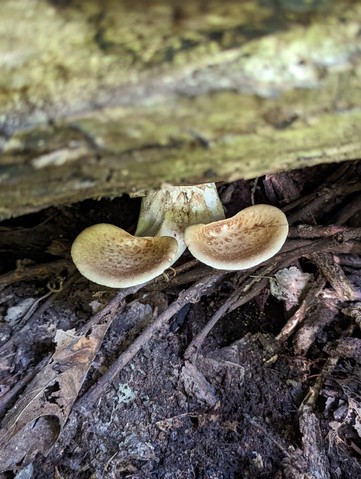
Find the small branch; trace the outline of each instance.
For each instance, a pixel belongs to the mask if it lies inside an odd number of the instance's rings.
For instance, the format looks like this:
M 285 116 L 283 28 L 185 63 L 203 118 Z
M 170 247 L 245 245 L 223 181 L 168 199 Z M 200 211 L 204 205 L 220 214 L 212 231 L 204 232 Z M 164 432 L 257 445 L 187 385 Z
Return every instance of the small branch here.
M 200 297 L 206 293 L 211 288 L 224 276 L 223 271 L 212 275 L 207 278 L 201 280 L 197 283 L 181 293 L 177 299 L 151 324 L 142 332 L 128 348 L 128 349 L 121 354 L 108 370 L 76 403 L 74 407 L 75 411 L 84 413 L 92 407 L 119 373 L 121 369 L 125 367 L 148 341 L 163 327 L 167 324 L 170 319 L 187 304 L 198 302 Z
M 234 310 L 248 302 L 261 292 L 263 288 L 267 285 L 268 277 L 278 269 L 286 266 L 299 257 L 306 256 L 315 253 L 337 249 L 337 245 L 344 247 L 345 238 L 349 237 L 354 238 L 361 234 L 361 228 L 352 230 L 315 241 L 300 247 L 295 248 L 279 254 L 274 258 L 270 264 L 261 267 L 255 270 L 245 283 L 233 293 L 215 313 L 202 331 L 196 335 L 185 351 L 184 356 L 187 360 L 197 354 L 207 336 L 221 318 L 226 314 Z
M 311 261 L 315 263 L 323 276 L 330 284 L 335 290 L 338 294 L 340 300 L 355 300 L 356 298 L 351 284 L 340 265 L 335 262 L 331 253 L 313 253 L 310 257 Z
M 47 293 L 47 297 L 44 303 L 35 311 L 31 310 L 32 316 L 27 318 L 27 322 L 18 330 L 16 332 L 10 339 L 0 346 L 0 354 L 4 352 L 4 351 L 23 339 L 24 334 L 29 331 L 34 323 L 51 305 L 55 298 L 67 291 L 70 287 L 78 278 L 78 273 L 74 273 L 64 284 L 61 290 L 58 292 L 51 293 L 48 297 Z M 43 297 L 39 299 L 44 299 L 44 295 Z
M 325 279 L 321 275 L 313 284 L 308 292 L 305 297 L 301 305 L 294 314 L 290 317 L 285 325 L 280 332 L 276 337 L 278 341 L 282 342 L 288 339 L 305 319 L 307 312 L 314 303 L 315 300 L 324 287 L 326 283 Z
M 197 334 L 187 348 L 184 354 L 184 358 L 189 360 L 198 353 L 204 341 L 210 332 L 221 318 L 227 313 L 246 303 L 252 299 L 263 290 L 266 285 L 267 285 L 268 279 L 261 279 L 259 282 L 255 283 L 254 287 L 250 287 L 247 283 L 242 287 L 236 290 L 221 306 L 212 317 L 205 327 Z
M 62 259 L 57 261 L 42 264 L 38 264 L 22 268 L 17 269 L 4 274 L 0 276 L 0 290 L 11 284 L 21 281 L 25 281 L 36 278 L 36 279 L 49 277 L 51 275 L 65 269 L 71 274 L 75 269 L 74 265 L 70 260 L 66 259 Z
M 361 191 L 361 183 L 358 181 L 353 181 L 351 182 L 347 182 L 330 186 L 323 186 L 317 191 L 306 196 L 303 196 L 301 201 L 304 206 L 295 210 L 287 215 L 290 224 L 292 225 L 297 221 L 311 220 L 318 217 L 320 212 L 324 213 L 326 208 L 334 207 L 340 202 L 343 197 Z M 299 198 L 295 202 L 288 205 L 282 211 L 287 212 L 294 209 L 295 206 L 298 206 Z M 328 185 L 332 183 L 325 183 Z
M 290 227 L 288 238 L 318 239 L 325 237 L 329 237 L 340 233 L 341 234 L 350 233 L 348 232 L 354 231 L 355 228 L 343 226 L 334 225 L 318 226 L 303 224 L 298 225 Z
M 106 306 L 88 320 L 76 333 L 80 335 L 87 333 L 91 327 L 92 327 L 101 323 L 109 321 L 109 316 L 114 317 L 116 313 L 120 306 L 128 296 L 134 294 L 144 286 L 142 285 L 138 285 L 132 287 L 121 289 L 110 301 Z
M 267 428 L 251 417 L 247 414 L 243 415 L 247 421 L 253 426 L 257 428 L 263 433 L 265 438 L 269 441 L 276 445 L 285 456 L 289 457 L 290 455 L 287 449 L 287 447 L 285 443 L 282 439 L 279 438 L 278 440 L 274 439 L 275 432 L 270 432 Z
M 179 286 L 197 281 L 202 278 L 210 275 L 214 271 L 211 267 L 201 264 L 199 264 L 198 260 L 194 260 L 187 263 L 186 264 L 174 269 L 176 275 L 170 280 L 164 279 L 163 275 L 154 281 L 145 286 L 145 290 L 150 291 L 160 291 L 170 287 Z M 190 265 L 190 269 L 183 267 Z M 197 267 L 192 267 L 197 264 Z
M 34 368 L 21 379 L 17 381 L 15 385 L 8 391 L 0 397 L 0 418 L 2 418 L 9 407 L 10 403 L 13 402 L 18 395 L 31 381 L 48 363 L 51 356 L 51 354 L 46 355 Z

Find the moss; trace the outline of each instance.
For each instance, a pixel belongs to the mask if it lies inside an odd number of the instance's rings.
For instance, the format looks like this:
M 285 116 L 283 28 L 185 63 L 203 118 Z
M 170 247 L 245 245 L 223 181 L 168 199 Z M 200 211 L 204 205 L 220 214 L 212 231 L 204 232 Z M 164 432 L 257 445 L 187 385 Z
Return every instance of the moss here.
M 360 128 L 361 92 L 358 31 L 361 20 L 361 5 L 350 0 L 309 2 L 307 8 L 297 10 L 288 2 L 280 2 L 281 10 L 273 10 L 273 2 L 204 1 L 168 2 L 120 2 L 115 0 L 80 2 L 35 2 L 30 9 L 27 0 L 4 0 L 0 6 L 0 15 L 8 21 L 0 23 L 0 53 L 2 72 L 0 83 L 0 112 L 3 152 L 0 162 L 0 217 L 22 214 L 48 206 L 98 196 L 119 194 L 145 188 L 159 187 L 163 182 L 186 183 L 223 179 L 249 178 L 272 171 L 360 157 Z

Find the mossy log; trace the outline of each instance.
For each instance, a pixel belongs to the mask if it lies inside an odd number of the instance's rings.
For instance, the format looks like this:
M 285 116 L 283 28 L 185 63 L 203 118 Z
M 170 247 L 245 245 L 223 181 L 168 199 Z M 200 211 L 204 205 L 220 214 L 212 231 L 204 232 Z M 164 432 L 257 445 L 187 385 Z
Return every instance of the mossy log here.
M 88 0 L 84 2 L 69 0 L 2 0 L 0 7 L 0 219 L 32 212 L 48 206 L 68 203 L 92 197 L 113 196 L 170 183 L 179 184 L 253 177 L 270 172 L 361 157 L 361 4 L 352 0 L 276 1 L 201 0 L 167 1 Z

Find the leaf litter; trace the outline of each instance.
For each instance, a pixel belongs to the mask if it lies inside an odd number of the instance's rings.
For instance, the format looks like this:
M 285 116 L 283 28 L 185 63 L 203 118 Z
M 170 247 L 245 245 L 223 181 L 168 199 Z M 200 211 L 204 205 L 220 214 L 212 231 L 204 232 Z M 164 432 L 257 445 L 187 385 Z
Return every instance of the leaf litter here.
M 361 478 L 360 361 L 361 241 L 361 163 L 351 162 L 259 177 L 253 189 L 252 182 L 238 181 L 218 186 L 229 216 L 254 201 L 274 204 L 285 210 L 291 225 L 289 238 L 281 252 L 263 265 L 244 271 L 230 273 L 212 270 L 184 255 L 172 272 L 144 286 L 117 291 L 92 284 L 75 272 L 68 254 L 72 239 L 85 227 L 106 217 L 131 230 L 135 223 L 140 204 L 128 199 L 88 201 L 59 209 L 53 208 L 32 216 L 29 232 L 29 219 L 20 218 L 5 222 L 0 239 L 0 253 L 4 259 L 0 271 L 0 412 L 2 419 L 0 434 L 0 478 L 122 478 L 296 478 Z M 14 250 L 14 238 L 19 246 L 30 233 L 35 252 Z M 44 252 L 44 216 L 49 237 L 49 247 L 42 257 L 36 247 L 38 239 Z M 48 282 L 62 285 L 49 291 Z

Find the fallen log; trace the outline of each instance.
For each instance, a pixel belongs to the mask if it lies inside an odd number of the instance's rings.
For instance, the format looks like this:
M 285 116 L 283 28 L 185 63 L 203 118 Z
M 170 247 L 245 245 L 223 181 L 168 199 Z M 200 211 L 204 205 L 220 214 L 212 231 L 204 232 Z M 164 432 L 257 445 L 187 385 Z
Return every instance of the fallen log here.
M 207 2 L 200 0 L 150 2 L 146 0 L 136 2 L 90 0 L 79 4 L 70 0 L 40 0 L 36 2 L 4 0 L 0 7 L 0 43 L 0 219 L 36 211 L 49 206 L 69 203 L 92 197 L 111 196 L 157 187 L 164 183 L 184 184 L 214 180 L 230 181 L 239 178 L 250 178 L 271 172 L 361 157 L 361 96 L 360 92 L 361 40 L 361 6 L 357 1 L 239 2 L 235 0 Z

